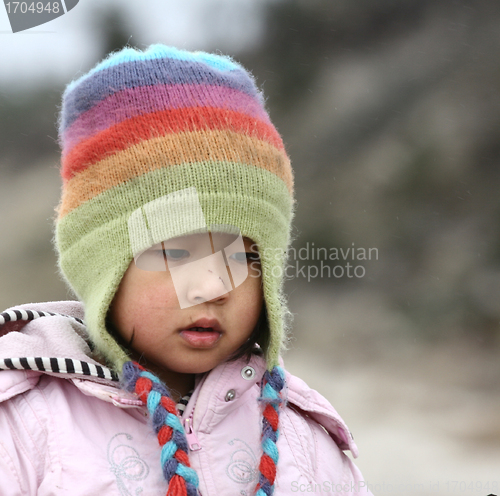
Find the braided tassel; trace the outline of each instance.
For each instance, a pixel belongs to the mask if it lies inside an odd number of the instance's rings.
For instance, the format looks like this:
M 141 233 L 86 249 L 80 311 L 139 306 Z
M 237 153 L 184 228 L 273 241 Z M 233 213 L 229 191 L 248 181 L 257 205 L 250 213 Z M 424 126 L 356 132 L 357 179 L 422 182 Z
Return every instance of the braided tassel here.
M 161 456 L 161 463 L 164 477 L 168 483 L 167 496 L 199 496 L 198 487 L 198 477 L 195 470 L 190 467 L 188 455 L 188 447 L 184 429 L 177 414 L 176 405 L 167 389 L 156 376 L 147 371 L 137 363 L 129 361 L 123 365 L 123 384 L 125 389 L 131 392 L 135 392 L 147 406 L 159 443 L 162 447 Z
M 266 371 L 263 378 L 261 389 L 261 397 L 258 399 L 265 404 L 262 422 L 262 438 L 261 443 L 263 451 L 259 466 L 259 470 L 260 474 L 258 483 L 256 487 L 256 496 L 272 496 L 274 492 L 274 484 L 276 476 L 276 469 L 278 462 L 278 455 L 277 442 L 279 435 L 278 425 L 279 423 L 279 409 L 283 399 L 281 393 L 284 387 L 285 382 L 283 369 L 276 365 L 271 372 Z

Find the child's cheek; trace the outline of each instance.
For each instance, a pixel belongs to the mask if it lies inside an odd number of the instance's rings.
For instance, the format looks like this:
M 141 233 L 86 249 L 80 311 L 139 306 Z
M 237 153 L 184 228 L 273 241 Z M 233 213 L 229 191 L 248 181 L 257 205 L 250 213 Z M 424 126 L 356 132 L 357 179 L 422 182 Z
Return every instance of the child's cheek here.
M 175 288 L 170 278 L 165 273 L 161 273 L 162 277 L 156 276 L 147 281 L 143 282 L 141 294 L 141 305 L 145 310 L 162 311 L 179 309 L 179 304 Z

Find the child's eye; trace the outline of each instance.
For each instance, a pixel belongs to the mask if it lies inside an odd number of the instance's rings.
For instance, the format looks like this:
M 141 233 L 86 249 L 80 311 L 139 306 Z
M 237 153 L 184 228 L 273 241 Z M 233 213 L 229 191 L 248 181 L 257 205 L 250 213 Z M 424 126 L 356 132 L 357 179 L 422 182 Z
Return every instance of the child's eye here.
M 239 263 L 258 261 L 259 257 L 257 253 L 253 252 L 236 252 L 229 257 Z
M 190 255 L 188 250 L 180 249 L 165 249 L 165 255 L 168 261 L 178 261 L 182 260 L 186 258 Z

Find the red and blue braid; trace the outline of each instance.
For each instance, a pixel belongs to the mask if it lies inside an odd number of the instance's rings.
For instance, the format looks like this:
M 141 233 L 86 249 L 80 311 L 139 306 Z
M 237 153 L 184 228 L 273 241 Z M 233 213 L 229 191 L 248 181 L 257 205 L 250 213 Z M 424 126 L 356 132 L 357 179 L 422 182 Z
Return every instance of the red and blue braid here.
M 261 384 L 261 395 L 259 399 L 264 405 L 262 424 L 262 428 L 261 443 L 263 452 L 259 466 L 259 479 L 256 488 L 256 496 L 272 496 L 274 492 L 274 484 L 276 476 L 276 472 L 279 456 L 277 445 L 279 434 L 279 410 L 284 400 L 282 392 L 285 384 L 285 378 L 283 368 L 276 366 L 270 371 L 266 371 Z
M 147 406 L 154 429 L 161 447 L 161 464 L 164 477 L 168 483 L 167 496 L 199 496 L 198 487 L 199 483 L 196 471 L 190 467 L 188 452 L 188 446 L 184 429 L 177 414 L 176 405 L 169 391 L 156 376 L 146 370 L 137 363 L 129 361 L 124 364 L 122 380 L 124 388 L 131 392 L 135 392 L 138 396 Z

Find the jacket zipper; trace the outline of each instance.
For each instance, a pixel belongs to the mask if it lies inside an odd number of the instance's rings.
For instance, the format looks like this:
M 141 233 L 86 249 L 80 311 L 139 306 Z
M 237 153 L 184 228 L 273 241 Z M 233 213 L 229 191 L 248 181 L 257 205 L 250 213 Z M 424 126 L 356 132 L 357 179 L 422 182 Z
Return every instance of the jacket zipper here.
M 185 429 L 186 433 L 186 437 L 190 451 L 198 451 L 202 449 L 198 439 L 192 428 L 192 418 L 193 414 L 192 412 L 189 418 L 185 419 L 184 424 Z

